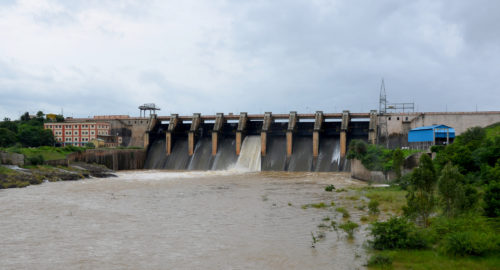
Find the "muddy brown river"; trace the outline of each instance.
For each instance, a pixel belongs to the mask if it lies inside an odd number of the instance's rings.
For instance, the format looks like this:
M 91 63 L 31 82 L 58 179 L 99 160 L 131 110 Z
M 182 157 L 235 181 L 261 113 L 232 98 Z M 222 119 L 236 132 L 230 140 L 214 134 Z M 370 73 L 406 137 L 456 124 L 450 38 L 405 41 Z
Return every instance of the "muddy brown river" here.
M 366 184 L 350 179 L 346 173 L 246 173 L 225 171 L 205 172 L 128 171 L 118 173 L 118 178 L 88 179 L 82 181 L 46 183 L 21 189 L 0 190 L 0 269 L 364 269 L 366 254 L 367 225 L 363 225 L 356 231 L 354 240 L 348 240 L 344 232 L 318 226 L 327 217 L 339 223 L 343 222 L 342 216 L 335 211 L 335 207 L 344 207 L 351 213 L 351 220 L 360 224 L 359 219 L 363 213 L 354 207 L 362 202 L 345 199 L 352 192 L 324 192 L 325 185 L 334 184 L 336 188 L 362 186 Z M 302 205 L 306 204 L 332 201 L 336 203 L 334 207 L 302 209 Z M 312 246 L 311 232 L 315 235 L 325 234 L 325 238 Z

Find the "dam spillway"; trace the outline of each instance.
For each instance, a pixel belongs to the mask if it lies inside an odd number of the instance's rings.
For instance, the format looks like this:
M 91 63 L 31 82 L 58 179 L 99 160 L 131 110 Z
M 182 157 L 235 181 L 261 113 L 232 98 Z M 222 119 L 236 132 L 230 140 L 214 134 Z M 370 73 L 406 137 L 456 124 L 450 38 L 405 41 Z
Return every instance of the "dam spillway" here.
M 262 115 L 249 115 L 245 114 L 224 116 L 220 114 L 208 117 L 195 114 L 191 117 L 181 116 L 174 114 L 169 117 L 157 117 L 153 115 L 146 135 L 145 146 L 148 150 L 144 168 L 149 169 L 182 170 L 228 170 L 233 169 L 255 171 L 300 171 L 323 172 L 343 171 L 349 169 L 349 164 L 345 158 L 348 143 L 353 139 L 369 140 L 374 137 L 370 121 L 376 113 L 364 114 L 353 114 L 346 111 L 340 114 L 324 114 L 320 112 L 302 115 L 295 112 L 285 115 L 273 115 L 269 112 Z

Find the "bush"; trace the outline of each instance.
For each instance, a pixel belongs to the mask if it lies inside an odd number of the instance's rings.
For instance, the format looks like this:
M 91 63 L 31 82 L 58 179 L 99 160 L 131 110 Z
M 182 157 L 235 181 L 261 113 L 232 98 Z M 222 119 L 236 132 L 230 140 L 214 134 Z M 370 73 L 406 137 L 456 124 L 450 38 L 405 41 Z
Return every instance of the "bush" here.
M 444 243 L 442 249 L 446 254 L 454 256 L 458 256 L 473 255 L 480 256 L 490 252 L 494 252 L 499 250 L 499 238 L 495 234 L 473 231 L 466 231 L 464 232 L 455 232 L 450 234 L 444 239 Z
M 367 264 L 367 266 L 383 266 L 381 267 L 392 265 L 393 260 L 392 259 L 392 258 L 386 255 L 378 254 L 376 255 L 372 255 L 368 261 Z
M 325 191 L 330 192 L 332 192 L 335 188 L 333 184 L 330 184 L 332 185 L 327 185 L 329 186 L 325 187 Z
M 11 146 L 15 144 L 17 140 L 16 135 L 14 132 L 6 128 L 0 128 L 0 147 L 7 147 Z
M 500 184 L 499 182 L 495 182 L 488 185 L 488 186 L 485 191 L 484 198 L 484 206 L 485 214 L 490 217 L 496 217 L 500 216 Z
M 393 217 L 385 222 L 375 222 L 372 227 L 371 232 L 375 239 L 371 242 L 374 248 L 379 250 L 392 249 L 419 249 L 427 247 L 427 241 L 422 232 L 417 229 L 415 225 L 404 218 L 400 217 Z
M 369 211 L 372 214 L 376 214 L 380 212 L 379 207 L 378 209 L 379 203 L 379 202 L 375 200 L 371 200 L 368 205 Z
M 340 208 L 336 208 L 336 211 L 340 213 L 342 213 L 343 218 L 349 218 L 350 216 L 349 212 L 344 208 L 342 207 L 338 207 Z
M 435 146 L 431 146 L 430 150 L 432 151 L 430 152 L 437 153 L 445 149 L 445 146 L 441 145 L 433 145 Z
M 465 214 L 457 217 L 449 218 L 444 216 L 438 217 L 433 219 L 431 225 L 431 229 L 435 238 L 433 242 L 438 242 L 443 239 L 448 235 L 456 232 L 473 231 L 481 232 L 486 233 L 493 233 L 495 225 L 490 223 L 488 218 L 474 214 Z
M 44 159 L 42 155 L 38 155 L 30 157 L 29 156 L 28 160 L 31 165 L 43 165 L 44 161 Z
M 345 231 L 348 235 L 348 238 L 351 239 L 353 238 L 354 230 L 358 228 L 360 226 L 356 223 L 351 221 L 347 221 L 347 222 L 340 225 L 338 227 Z

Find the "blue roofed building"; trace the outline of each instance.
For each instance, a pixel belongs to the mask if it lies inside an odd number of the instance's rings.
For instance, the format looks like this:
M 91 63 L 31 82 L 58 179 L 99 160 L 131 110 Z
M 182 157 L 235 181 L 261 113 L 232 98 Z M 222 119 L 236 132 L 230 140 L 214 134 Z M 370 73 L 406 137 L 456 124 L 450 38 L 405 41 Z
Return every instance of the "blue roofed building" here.
M 455 135 L 455 129 L 451 127 L 444 125 L 433 125 L 431 126 L 427 126 L 415 128 L 410 130 L 408 134 L 408 141 L 411 148 L 425 149 L 433 145 L 445 145 L 453 142 Z

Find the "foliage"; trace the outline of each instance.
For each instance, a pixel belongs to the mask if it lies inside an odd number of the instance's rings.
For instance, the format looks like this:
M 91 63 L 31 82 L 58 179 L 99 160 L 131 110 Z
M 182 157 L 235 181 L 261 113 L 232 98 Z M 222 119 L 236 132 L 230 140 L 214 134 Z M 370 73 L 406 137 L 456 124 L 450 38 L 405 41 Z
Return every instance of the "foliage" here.
M 449 255 L 458 256 L 473 255 L 480 256 L 492 252 L 500 251 L 500 237 L 494 234 L 474 231 L 466 231 L 464 232 L 454 232 L 448 235 L 445 239 L 442 248 L 445 253 Z
M 357 159 L 361 160 L 364 155 L 366 154 L 368 145 L 363 141 L 361 140 L 352 140 L 349 145 L 348 149 L 347 158 L 350 159 Z
M 435 202 L 434 191 L 436 183 L 436 173 L 431 158 L 427 155 L 422 155 L 419 162 L 419 166 L 413 170 L 410 179 L 410 183 L 407 196 L 407 205 L 403 209 L 406 216 L 419 221 L 424 226 L 428 226 L 428 220 L 435 207 Z
M 392 257 L 382 254 L 375 254 L 377 255 L 372 255 L 369 259 L 367 263 L 367 266 L 380 266 L 385 267 L 383 266 L 388 266 L 392 265 L 393 261 Z
M 342 213 L 343 218 L 349 218 L 350 216 L 349 212 L 344 208 L 342 207 L 338 207 L 340 208 L 336 208 L 335 210 L 340 213 Z
M 405 158 L 421 150 L 400 149 L 394 150 L 388 149 L 384 147 L 379 145 L 369 144 L 361 140 L 352 140 L 349 145 L 349 149 L 347 155 L 347 159 L 356 159 L 360 160 L 365 167 L 370 170 L 375 171 L 389 171 L 394 169 L 396 167 L 401 168 L 403 164 Z M 397 160 L 395 165 L 394 162 L 394 154 L 398 160 Z
M 20 142 L 24 147 L 36 147 L 46 145 L 53 145 L 55 141 L 51 130 L 45 130 L 43 125 L 45 121 L 44 112 L 38 111 L 35 117 L 31 118 L 28 112 L 24 113 L 19 120 L 12 121 L 6 117 L 3 122 L 0 122 L 0 147 L 8 147 Z M 3 128 L 8 130 L 11 132 L 6 132 Z M 16 136 L 11 136 L 13 132 Z
M 485 191 L 484 198 L 484 206 L 485 214 L 490 217 L 499 217 L 500 215 L 500 182 L 493 182 L 488 185 Z
M 477 127 L 468 130 L 457 137 L 454 143 L 449 145 L 442 150 L 438 152 L 435 162 L 439 169 L 443 168 L 446 164 L 451 162 L 453 165 L 457 166 L 459 171 L 469 179 L 473 179 L 472 175 L 479 175 L 482 182 L 487 183 L 493 180 L 500 181 L 500 167 L 498 167 L 499 173 L 496 173 L 496 165 L 500 158 L 500 136 L 490 131 L 491 128 L 484 129 Z M 481 184 L 476 181 L 472 184 Z M 495 130 L 498 127 L 494 126 Z M 486 134 L 493 134 L 491 136 Z
M 438 185 L 438 190 L 441 197 L 441 202 L 443 206 L 443 211 L 446 216 L 451 216 L 457 213 L 458 208 L 460 202 L 464 197 L 464 191 L 463 187 L 464 179 L 463 175 L 459 172 L 457 167 L 450 164 L 452 163 L 448 163 L 443 169 L 439 178 Z
M 379 206 L 379 202 L 375 200 L 371 200 L 368 205 L 369 212 L 372 214 L 378 214 L 380 211 L 378 207 Z
M 39 155 L 43 156 L 44 160 L 52 160 L 65 159 L 68 154 L 75 152 L 80 152 L 85 150 L 85 148 L 72 146 L 58 147 L 47 146 L 43 146 L 35 148 L 24 148 L 16 146 L 6 148 L 1 149 L 7 152 L 23 154 L 28 158 L 33 157 Z
M 38 155 L 30 157 L 29 156 L 28 160 L 31 165 L 43 165 L 44 161 L 44 159 L 42 155 Z
M 348 238 L 351 239 L 353 238 L 354 232 L 359 226 L 358 224 L 349 220 L 348 221 L 338 226 L 339 228 L 343 230 L 348 234 Z
M 406 250 L 388 250 L 379 252 L 375 252 L 379 255 L 383 255 L 392 258 L 393 264 L 389 266 L 368 265 L 368 269 L 384 269 L 405 270 L 409 269 L 416 270 L 427 270 L 431 269 L 448 270 L 469 270 L 473 269 L 478 270 L 498 270 L 500 263 L 500 256 L 496 255 L 488 255 L 480 257 L 451 257 L 433 250 Z
M 405 197 L 407 192 L 399 186 L 392 186 L 388 187 L 366 187 L 362 189 L 363 194 L 372 201 L 379 201 L 379 208 L 383 211 L 389 210 L 395 213 L 399 213 L 404 205 L 406 205 L 406 199 Z
M 18 130 L 18 127 L 16 123 L 12 121 L 9 121 L 11 120 L 7 118 L 2 122 L 0 122 L 0 128 L 4 128 L 9 130 L 16 134 Z
M 10 129 L 4 128 L 0 128 L 0 147 L 8 147 L 14 145 L 17 141 L 16 134 L 12 131 Z
M 395 172 L 396 176 L 399 179 L 401 177 L 402 173 L 401 174 L 401 169 L 403 165 L 404 159 L 404 155 L 401 149 L 397 149 L 393 151 L 393 157 L 392 155 L 393 163 L 393 171 Z
M 41 127 L 39 127 L 28 125 L 21 125 L 19 128 L 18 139 L 24 146 L 29 147 L 35 147 L 47 145 L 54 145 L 54 138 L 51 130 L 45 130 Z
M 401 217 L 393 217 L 385 222 L 375 222 L 372 227 L 371 232 L 374 238 L 374 240 L 370 242 L 374 248 L 379 250 L 390 249 L 399 249 L 401 248 L 410 249 L 417 248 L 415 249 L 424 248 L 427 246 L 427 240 L 421 231 L 412 223 L 405 218 Z
M 332 192 L 335 188 L 333 184 L 329 185 L 325 187 L 325 191 L 330 192 Z
M 334 202 L 332 201 L 330 205 L 328 205 L 323 202 L 307 204 L 301 206 L 302 209 L 315 208 L 317 209 L 324 208 L 331 206 L 334 206 Z

